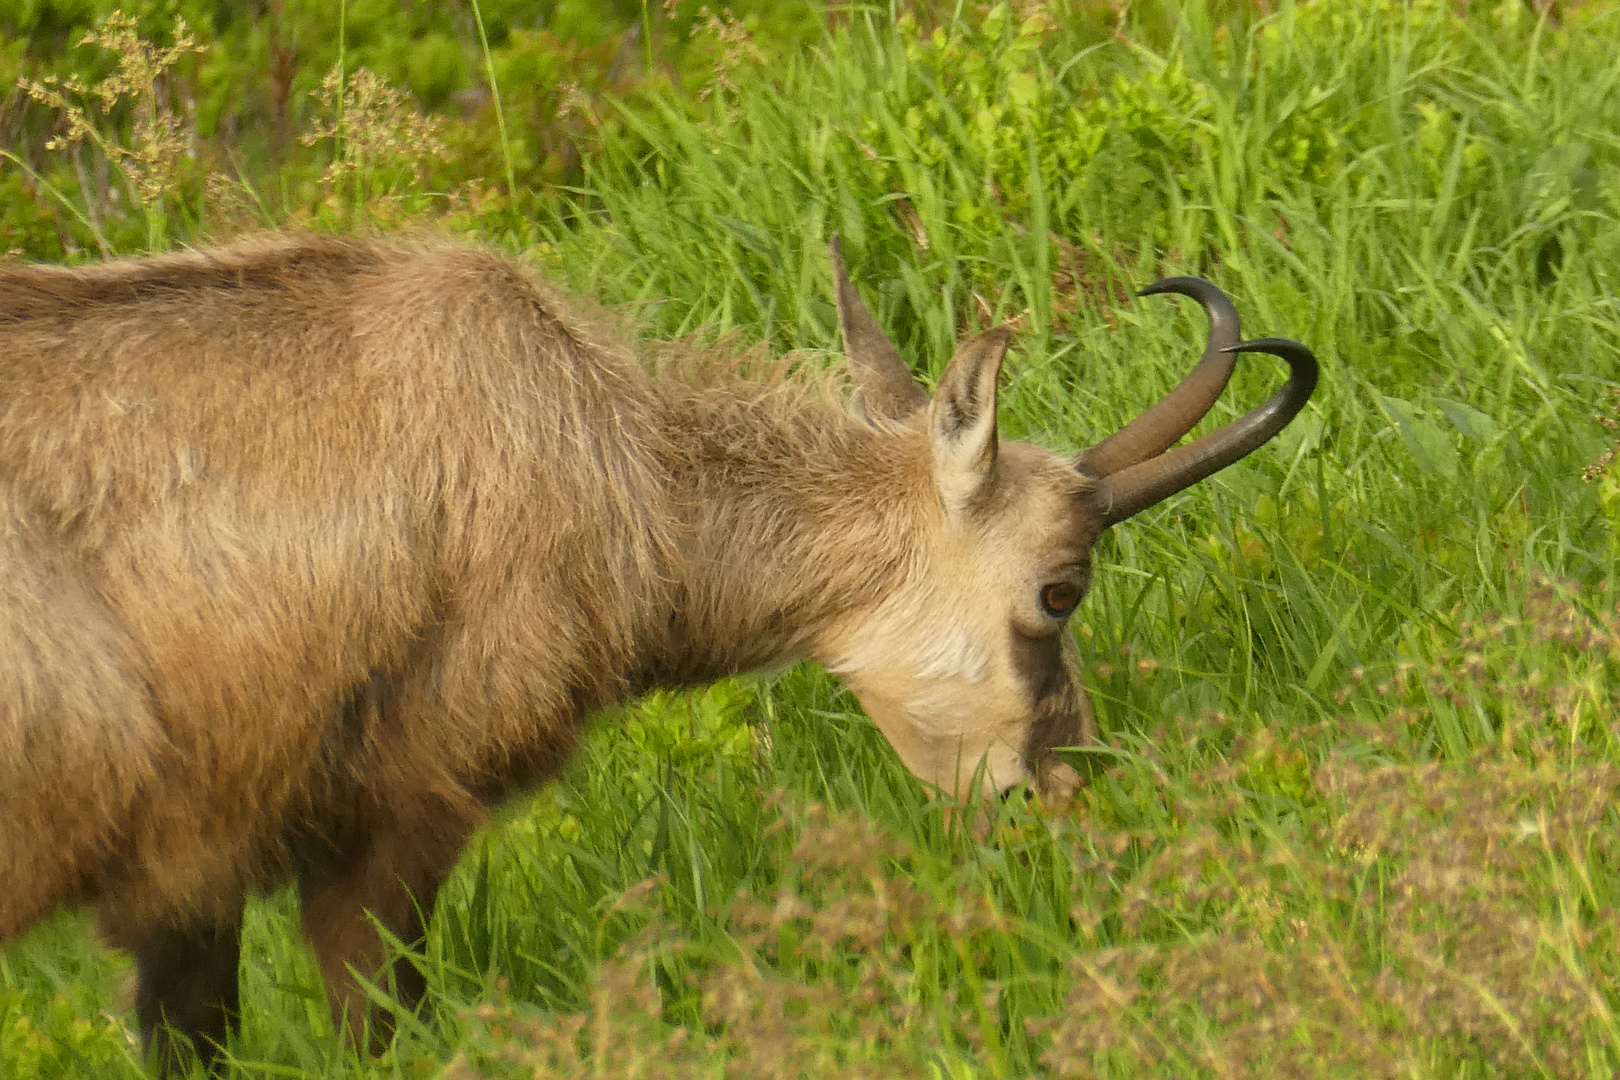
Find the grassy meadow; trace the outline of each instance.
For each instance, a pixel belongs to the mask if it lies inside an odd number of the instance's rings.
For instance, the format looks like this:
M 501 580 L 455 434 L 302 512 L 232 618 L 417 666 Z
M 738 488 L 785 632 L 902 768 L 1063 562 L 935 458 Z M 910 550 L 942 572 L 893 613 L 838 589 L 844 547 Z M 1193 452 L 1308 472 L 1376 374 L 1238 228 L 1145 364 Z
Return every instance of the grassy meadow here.
M 1244 5 L 1189 3 L 838 6 L 783 22 L 686 12 L 678 40 L 655 3 L 630 11 L 617 40 L 648 51 L 642 79 L 589 84 L 560 106 L 570 157 L 511 57 L 518 31 L 467 54 L 500 90 L 468 117 L 360 76 L 364 25 L 345 25 L 326 99 L 306 94 L 282 160 L 244 136 L 231 157 L 159 74 L 81 112 L 92 134 L 52 149 L 39 132 L 68 133 L 74 100 L 20 35 L 4 61 L 42 90 L 14 90 L 0 114 L 0 220 L 14 257 L 71 259 L 168 247 L 271 224 L 358 231 L 424 229 L 482 238 L 611 306 L 648 339 L 703 334 L 828 363 L 838 348 L 825 241 L 835 231 L 875 313 L 921 372 L 937 374 L 958 334 L 1015 317 L 1021 329 L 1003 386 L 1002 435 L 1079 450 L 1156 401 L 1197 359 L 1206 327 L 1193 305 L 1130 295 L 1159 275 L 1201 273 L 1234 296 L 1249 336 L 1294 336 L 1317 350 L 1324 373 L 1313 403 L 1277 440 L 1241 463 L 1109 532 L 1075 626 L 1106 746 L 1073 754 L 1091 781 L 1072 805 L 990 805 L 971 828 L 930 800 L 836 681 L 812 666 L 647 700 L 600 717 L 569 773 L 476 838 L 441 898 L 422 964 L 431 999 L 380 1058 L 338 1044 L 289 893 L 252 904 L 243 961 L 244 1015 L 227 1055 L 229 1077 L 453 1078 L 1608 1077 L 1620 1069 L 1620 593 L 1620 299 L 1620 16 L 1605 5 L 1354 1 Z M 95 946 L 88 919 L 67 912 L 0 952 L 0 1077 L 142 1076 L 128 1009 L 129 962 Z M 1251 355 L 1202 432 L 1246 409 L 1279 383 L 1281 364 Z M 153 4 L 128 36 L 171 44 L 170 6 Z M 193 20 L 199 50 L 228 51 L 235 30 Z M 172 170 L 142 148 L 165 137 L 190 148 Z M 104 56 L 84 80 L 126 72 Z

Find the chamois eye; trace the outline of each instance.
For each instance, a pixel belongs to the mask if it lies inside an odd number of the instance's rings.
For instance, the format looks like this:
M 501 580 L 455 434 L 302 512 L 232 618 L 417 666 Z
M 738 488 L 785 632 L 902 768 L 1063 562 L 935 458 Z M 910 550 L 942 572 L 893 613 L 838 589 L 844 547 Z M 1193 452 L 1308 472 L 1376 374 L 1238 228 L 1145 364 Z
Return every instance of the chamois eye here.
M 1063 618 L 1071 614 L 1081 598 L 1081 588 L 1073 582 L 1060 582 L 1044 586 L 1040 592 L 1040 604 L 1045 613 L 1054 618 Z

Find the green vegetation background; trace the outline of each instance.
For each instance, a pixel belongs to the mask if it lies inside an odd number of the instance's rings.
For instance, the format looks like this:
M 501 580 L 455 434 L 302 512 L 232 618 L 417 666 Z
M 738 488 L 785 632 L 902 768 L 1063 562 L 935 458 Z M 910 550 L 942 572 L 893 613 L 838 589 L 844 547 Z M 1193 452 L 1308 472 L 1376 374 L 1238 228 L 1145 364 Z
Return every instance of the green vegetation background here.
M 1620 313 L 1610 278 L 1620 246 L 1620 27 L 1608 7 L 1435 2 L 908 5 L 733 4 L 729 12 L 655 3 L 152 0 L 109 25 L 103 0 L 8 0 L 0 20 L 0 99 L 0 243 L 17 257 L 76 260 L 198 242 L 269 224 L 347 230 L 426 228 L 479 237 L 616 306 L 647 336 L 732 333 L 776 351 L 834 347 L 825 239 L 835 230 L 879 317 L 926 376 L 964 330 L 1016 316 L 1022 329 L 1003 398 L 1003 433 L 1064 449 L 1083 447 L 1160 396 L 1196 357 L 1203 320 L 1129 292 L 1163 273 L 1200 272 L 1233 293 L 1251 334 L 1287 334 L 1318 349 L 1325 377 L 1309 410 L 1263 451 L 1111 533 L 1076 624 L 1107 747 L 1075 755 L 1093 779 L 1074 806 L 990 806 L 972 829 L 942 816 L 836 684 L 815 668 L 652 700 L 600 719 L 574 768 L 476 840 L 443 896 L 423 963 L 433 999 L 381 1059 L 339 1047 L 286 894 L 251 908 L 242 1028 L 229 1053 L 234 1076 L 661 1077 L 1609 1077 L 1620 1064 L 1616 689 L 1620 668 L 1620 475 L 1614 466 Z M 0 1076 L 131 1077 L 141 1070 L 124 1009 L 128 963 L 94 947 L 86 921 L 67 913 L 0 953 Z M 1207 427 L 1267 393 L 1278 372 L 1252 357 Z M 196 46 L 171 52 L 181 15 Z

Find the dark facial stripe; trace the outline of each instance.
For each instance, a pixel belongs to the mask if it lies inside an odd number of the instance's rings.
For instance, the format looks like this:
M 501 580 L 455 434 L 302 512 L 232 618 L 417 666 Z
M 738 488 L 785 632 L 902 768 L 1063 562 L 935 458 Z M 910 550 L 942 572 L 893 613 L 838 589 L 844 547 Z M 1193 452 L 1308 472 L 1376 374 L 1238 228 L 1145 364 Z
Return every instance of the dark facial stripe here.
M 1038 638 L 1032 638 L 1010 629 L 1012 664 L 1030 700 L 1032 721 L 1024 750 L 1025 760 L 1037 770 L 1051 747 L 1075 744 L 1080 739 L 1081 711 L 1072 673 L 1064 660 L 1061 634 Z

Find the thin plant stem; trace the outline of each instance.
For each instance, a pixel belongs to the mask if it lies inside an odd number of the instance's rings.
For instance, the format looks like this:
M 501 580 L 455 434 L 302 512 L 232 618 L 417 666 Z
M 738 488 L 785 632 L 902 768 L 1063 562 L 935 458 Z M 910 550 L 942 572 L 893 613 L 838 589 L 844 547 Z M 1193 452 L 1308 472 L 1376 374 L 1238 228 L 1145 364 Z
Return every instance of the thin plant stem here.
M 492 101 L 495 111 L 506 174 L 509 198 L 516 199 L 515 171 L 503 108 L 484 21 L 478 0 L 473 0 L 472 7 L 480 39 Z
M 10 161 L 25 172 L 34 182 L 46 191 L 79 220 L 94 238 L 104 258 L 113 258 L 114 252 L 101 229 L 92 221 L 57 187 L 41 176 L 24 161 L 10 151 L 0 148 L 0 156 Z
M 652 36 L 652 22 L 651 9 L 649 0 L 642 0 L 642 32 L 644 40 L 645 68 L 645 74 L 650 76 L 654 65 L 654 50 Z
M 84 165 L 82 144 L 75 144 L 71 158 L 81 191 L 84 195 L 85 215 L 99 234 L 100 228 L 100 220 L 95 208 L 95 201 L 91 196 L 92 184 Z M 110 252 L 103 250 L 103 257 L 110 257 Z
M 345 123 L 346 75 L 346 24 L 347 0 L 341 0 L 339 14 L 339 34 L 337 67 L 338 73 L 338 84 L 336 98 L 336 112 L 333 141 L 334 162 L 341 163 L 346 129 Z M 357 213 L 362 203 L 360 188 L 362 181 L 357 175 L 355 179 L 354 202 Z

